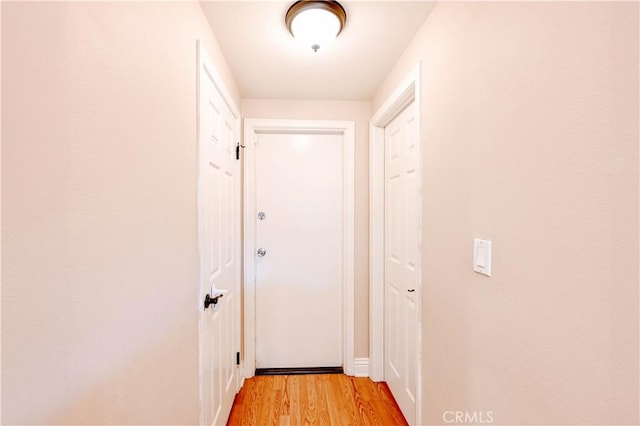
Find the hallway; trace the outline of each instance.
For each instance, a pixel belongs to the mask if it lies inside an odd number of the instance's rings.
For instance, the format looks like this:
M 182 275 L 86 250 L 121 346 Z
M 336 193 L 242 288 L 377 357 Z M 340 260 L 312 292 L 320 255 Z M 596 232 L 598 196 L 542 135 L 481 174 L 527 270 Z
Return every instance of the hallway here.
M 424 426 L 491 420 L 500 425 L 639 425 L 640 419 L 640 1 L 343 1 L 333 38 L 318 49 L 296 38 L 285 18 L 296 0 L 74 1 L 0 1 L 0 208 L 1 368 L 0 423 L 10 425 L 224 425 L 237 396 L 232 422 L 398 423 L 397 410 L 381 382 L 386 382 L 407 422 Z M 346 376 L 254 378 L 255 370 L 261 368 L 341 367 Z M 291 187 L 311 198 L 280 211 L 281 199 L 298 201 Z M 322 151 L 298 135 L 327 135 Z M 294 135 L 285 146 L 278 135 Z
M 252 425 L 397 425 L 407 425 L 386 384 L 373 382 L 368 378 L 359 378 L 333 374 L 314 375 L 264 376 L 257 376 L 247 380 L 237 396 L 228 422 L 229 426 Z

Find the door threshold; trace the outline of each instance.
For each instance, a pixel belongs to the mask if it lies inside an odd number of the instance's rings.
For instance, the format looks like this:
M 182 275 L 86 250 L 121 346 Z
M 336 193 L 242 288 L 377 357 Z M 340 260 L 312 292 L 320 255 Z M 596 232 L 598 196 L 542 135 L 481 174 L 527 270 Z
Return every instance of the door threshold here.
M 258 368 L 254 371 L 256 376 L 283 375 L 294 375 L 317 374 L 344 374 L 343 367 L 301 367 L 299 368 Z

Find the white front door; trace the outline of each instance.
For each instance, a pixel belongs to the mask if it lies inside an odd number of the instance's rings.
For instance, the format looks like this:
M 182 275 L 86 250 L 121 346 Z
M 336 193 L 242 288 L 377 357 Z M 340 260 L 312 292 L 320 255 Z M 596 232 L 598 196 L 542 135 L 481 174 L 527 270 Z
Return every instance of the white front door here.
M 343 134 L 261 134 L 256 136 L 255 155 L 255 211 L 256 248 L 265 250 L 256 255 L 255 277 L 256 305 L 256 368 L 342 367 L 343 211 Z
M 235 145 L 238 140 L 237 125 L 239 118 L 226 103 L 214 79 L 215 72 L 203 51 L 199 47 L 198 94 L 198 239 L 200 290 L 199 307 L 201 315 L 200 322 L 201 423 L 206 425 L 226 424 L 238 386 L 238 368 L 236 364 L 236 354 L 239 349 L 240 220 L 240 201 L 239 162 L 235 157 Z M 204 299 L 207 294 L 217 294 L 225 292 L 216 304 L 204 309 Z
M 414 103 L 410 103 L 385 129 L 385 281 L 385 380 L 388 384 L 406 419 L 410 424 L 414 424 L 416 419 L 417 335 L 417 301 L 419 256 L 418 249 L 419 240 L 418 217 L 418 186 L 417 170 L 419 162 L 415 127 L 416 120 Z

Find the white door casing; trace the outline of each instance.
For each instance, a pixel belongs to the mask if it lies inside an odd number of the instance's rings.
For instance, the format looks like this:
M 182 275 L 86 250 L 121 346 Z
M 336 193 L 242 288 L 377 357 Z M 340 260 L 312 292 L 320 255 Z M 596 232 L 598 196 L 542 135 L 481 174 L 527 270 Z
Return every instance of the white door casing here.
M 240 168 L 235 156 L 235 146 L 238 140 L 240 115 L 232 100 L 202 46 L 198 43 L 197 103 L 198 129 L 198 239 L 199 292 L 198 296 L 200 356 L 200 425 L 225 424 L 240 384 L 240 370 L 236 363 L 236 354 L 239 350 L 240 330 L 240 274 L 241 270 L 240 197 Z M 224 293 L 215 305 L 204 309 L 204 299 L 207 294 L 214 294 Z
M 244 136 L 245 153 L 244 158 L 244 221 L 245 225 L 244 233 L 244 357 L 245 377 L 253 377 L 256 366 L 256 275 L 257 248 L 255 218 L 258 212 L 256 206 L 255 142 L 258 135 L 271 133 L 324 134 L 338 134 L 342 135 L 342 213 L 342 308 L 342 365 L 346 374 L 353 374 L 354 364 L 354 214 L 354 184 L 355 124 L 349 121 L 245 119 Z M 282 309 L 287 309 L 286 302 L 282 302 Z
M 384 264 L 385 306 L 385 380 L 407 420 L 411 424 L 415 423 L 416 400 L 416 377 L 417 361 L 416 357 L 417 303 L 416 293 L 417 281 L 418 245 L 417 210 L 417 142 L 415 133 L 416 119 L 413 101 L 385 127 L 385 260 Z
M 421 220 L 422 192 L 422 157 L 420 120 L 421 102 L 420 79 L 421 67 L 419 62 L 414 68 L 392 93 L 374 115 L 370 123 L 370 155 L 369 162 L 370 184 L 370 252 L 369 260 L 370 288 L 370 377 L 375 381 L 385 380 L 385 258 L 385 129 L 409 104 L 414 103 L 416 120 L 413 130 L 416 142 L 415 153 L 416 163 L 415 213 L 417 234 L 417 251 L 415 269 L 415 292 L 413 292 L 416 312 L 415 332 L 411 331 L 415 336 L 415 350 L 411 349 L 415 357 L 415 416 L 407 416 L 407 418 L 415 418 L 415 423 L 420 425 L 422 418 L 422 370 L 421 366 L 422 334 L 422 287 L 421 282 L 422 260 Z
M 343 189 L 342 158 L 343 134 L 316 134 L 270 133 L 257 135 L 254 147 L 256 172 L 255 181 L 256 209 L 262 213 L 261 217 L 253 216 L 257 246 L 265 250 L 263 255 L 256 258 L 255 290 L 256 294 L 256 368 L 342 367 L 342 355 L 342 235 Z

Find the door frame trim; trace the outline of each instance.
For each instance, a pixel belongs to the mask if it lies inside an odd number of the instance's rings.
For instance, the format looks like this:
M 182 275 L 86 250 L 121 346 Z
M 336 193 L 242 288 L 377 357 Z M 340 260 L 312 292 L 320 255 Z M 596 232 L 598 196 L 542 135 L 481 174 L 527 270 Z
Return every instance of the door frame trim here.
M 200 80 L 202 72 L 207 72 L 211 78 L 222 99 L 226 103 L 234 117 L 235 125 L 235 135 L 239 140 L 241 133 L 241 113 L 235 102 L 233 97 L 221 77 L 204 44 L 198 39 L 196 43 L 196 146 L 197 153 L 196 162 L 196 184 L 197 206 L 196 218 L 197 232 L 197 293 L 195 304 L 198 314 L 198 350 L 199 382 L 199 423 L 204 425 L 205 405 L 202 387 L 204 383 L 202 379 L 203 372 L 202 357 L 203 347 L 200 339 L 203 325 L 203 302 L 201 298 L 202 288 L 202 282 L 200 258 L 201 254 L 202 232 L 200 225 L 200 216 L 202 209 L 202 199 L 200 191 L 201 186 L 200 177 L 200 115 L 201 85 Z M 240 350 L 241 336 L 241 308 L 240 304 L 241 282 L 241 233 L 242 223 L 240 219 L 239 228 L 234 236 L 238 238 L 236 250 L 236 255 L 239 281 L 237 285 L 236 310 L 237 317 L 234 319 L 238 325 L 238 334 L 233 338 L 236 351 Z M 242 186 L 239 163 L 237 167 L 238 185 L 234 199 L 237 214 L 241 214 L 241 194 Z M 237 393 L 243 383 L 242 370 L 241 366 L 236 366 L 236 375 L 235 392 Z
M 417 313 L 418 317 L 416 343 L 417 350 L 416 419 L 417 424 L 421 424 L 422 380 L 421 354 L 422 350 L 422 244 L 422 145 L 421 112 L 422 108 L 421 95 L 421 64 L 419 61 L 377 111 L 370 121 L 369 187 L 370 191 L 370 222 L 369 226 L 370 238 L 369 263 L 370 289 L 370 334 L 369 338 L 370 344 L 370 378 L 375 381 L 384 381 L 384 313 L 385 309 L 384 290 L 384 226 L 385 208 L 384 185 L 385 157 L 384 142 L 385 128 L 406 106 L 415 101 L 417 120 L 416 130 L 417 134 L 418 166 L 418 237 L 417 293 Z
M 256 364 L 255 289 L 255 260 L 256 244 L 255 215 L 255 154 L 254 150 L 256 135 L 263 133 L 294 133 L 343 134 L 343 220 L 342 325 L 342 338 L 343 368 L 346 375 L 353 375 L 354 367 L 354 241 L 355 229 L 354 225 L 355 193 L 355 123 L 350 121 L 300 120 L 274 119 L 244 119 L 244 126 L 244 249 L 244 275 L 243 279 L 244 323 L 244 377 L 254 377 Z

